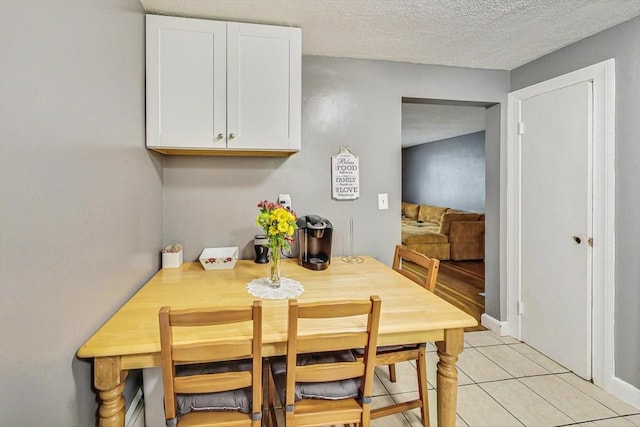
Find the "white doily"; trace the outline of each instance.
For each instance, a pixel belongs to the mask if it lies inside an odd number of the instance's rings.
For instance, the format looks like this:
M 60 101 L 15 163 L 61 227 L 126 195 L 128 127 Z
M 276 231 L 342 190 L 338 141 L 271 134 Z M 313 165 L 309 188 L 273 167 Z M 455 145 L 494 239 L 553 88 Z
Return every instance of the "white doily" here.
M 279 288 L 273 288 L 269 286 L 269 279 L 265 277 L 252 280 L 251 282 L 247 284 L 247 289 L 250 294 L 257 297 L 268 299 L 276 299 L 295 298 L 304 292 L 304 288 L 302 284 L 295 280 L 284 277 L 281 277 Z

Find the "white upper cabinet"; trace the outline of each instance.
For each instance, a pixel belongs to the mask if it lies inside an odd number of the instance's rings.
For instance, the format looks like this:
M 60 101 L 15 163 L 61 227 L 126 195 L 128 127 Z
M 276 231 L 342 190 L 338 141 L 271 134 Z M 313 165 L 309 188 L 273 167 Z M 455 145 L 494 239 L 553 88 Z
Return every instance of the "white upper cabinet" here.
M 301 30 L 296 28 L 151 15 L 147 15 L 147 147 L 166 154 L 239 155 L 289 155 L 300 150 L 301 96 Z

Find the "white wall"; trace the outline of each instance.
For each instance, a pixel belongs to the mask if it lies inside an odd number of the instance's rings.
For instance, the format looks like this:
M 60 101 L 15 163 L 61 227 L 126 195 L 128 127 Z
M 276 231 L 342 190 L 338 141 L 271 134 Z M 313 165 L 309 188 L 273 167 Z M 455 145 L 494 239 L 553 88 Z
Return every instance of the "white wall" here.
M 0 425 L 53 426 L 94 425 L 97 401 L 92 389 L 91 364 L 76 358 L 75 352 L 158 267 L 158 252 L 161 245 L 162 158 L 144 149 L 144 14 L 139 3 L 130 0 L 36 1 L 1 0 L 0 5 L 0 403 Z
M 637 215 L 640 210 L 640 145 L 639 141 L 640 125 L 640 16 L 557 51 L 516 69 L 511 72 L 511 89 L 516 90 L 615 57 L 616 113 L 616 214 L 615 227 L 616 231 L 615 294 L 615 376 L 640 389 L 640 222 Z

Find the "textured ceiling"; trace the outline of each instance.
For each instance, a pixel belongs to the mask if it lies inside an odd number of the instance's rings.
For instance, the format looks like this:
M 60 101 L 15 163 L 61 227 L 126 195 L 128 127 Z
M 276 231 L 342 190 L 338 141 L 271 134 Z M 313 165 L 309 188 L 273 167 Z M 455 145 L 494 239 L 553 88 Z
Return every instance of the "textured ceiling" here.
M 590 35 L 640 15 L 640 0 L 139 0 L 148 13 L 293 26 L 303 28 L 303 54 L 342 57 L 375 59 L 478 68 L 510 70 Z

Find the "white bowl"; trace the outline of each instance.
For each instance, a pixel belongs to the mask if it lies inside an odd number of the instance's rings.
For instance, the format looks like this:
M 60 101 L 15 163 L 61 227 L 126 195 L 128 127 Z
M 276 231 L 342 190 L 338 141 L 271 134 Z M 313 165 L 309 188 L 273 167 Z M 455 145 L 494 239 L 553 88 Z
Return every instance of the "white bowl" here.
M 239 249 L 238 247 L 220 247 L 218 248 L 205 248 L 199 258 L 202 265 L 205 270 L 212 270 L 233 269 L 238 259 Z

